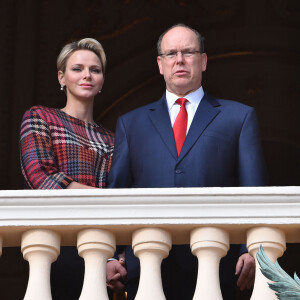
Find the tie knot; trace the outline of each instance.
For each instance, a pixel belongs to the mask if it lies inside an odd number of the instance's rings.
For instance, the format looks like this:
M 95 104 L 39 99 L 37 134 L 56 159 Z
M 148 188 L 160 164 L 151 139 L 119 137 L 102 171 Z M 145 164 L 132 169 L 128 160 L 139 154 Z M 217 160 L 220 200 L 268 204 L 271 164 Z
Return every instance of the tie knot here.
M 189 101 L 185 98 L 178 98 L 176 101 L 176 103 L 180 105 L 180 106 L 184 105 L 185 107 L 186 102 L 187 102 Z

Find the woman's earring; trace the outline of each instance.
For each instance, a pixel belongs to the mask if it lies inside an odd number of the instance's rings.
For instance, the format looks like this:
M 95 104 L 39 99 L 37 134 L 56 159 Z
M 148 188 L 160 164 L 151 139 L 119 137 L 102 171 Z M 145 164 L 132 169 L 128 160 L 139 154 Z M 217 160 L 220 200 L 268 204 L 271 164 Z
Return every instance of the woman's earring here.
M 101 91 L 100 89 L 98 93 L 99 93 L 100 95 Z
M 64 89 L 64 85 L 61 85 L 61 86 L 60 90 L 63 91 Z

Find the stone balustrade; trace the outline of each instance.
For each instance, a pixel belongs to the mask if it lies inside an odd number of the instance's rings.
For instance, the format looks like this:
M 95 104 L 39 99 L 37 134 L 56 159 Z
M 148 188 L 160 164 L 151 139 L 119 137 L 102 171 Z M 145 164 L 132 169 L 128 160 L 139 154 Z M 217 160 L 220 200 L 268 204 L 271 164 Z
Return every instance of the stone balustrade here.
M 287 242 L 300 243 L 300 187 L 240 187 L 238 188 L 181 188 L 159 189 L 70 190 L 56 191 L 52 190 L 0 191 L 0 254 L 3 247 L 20 246 L 24 257 L 29 262 L 30 270 L 28 285 L 24 299 L 29 300 L 51 299 L 50 280 L 51 263 L 57 259 L 61 245 L 77 245 L 79 255 L 83 257 L 85 262 L 85 276 L 80 300 L 103 300 L 108 299 L 105 280 L 105 265 L 108 258 L 114 254 L 116 244 L 132 244 L 134 252 L 141 262 L 141 276 L 136 300 L 164 299 L 160 269 L 162 259 L 167 257 L 173 244 L 190 244 L 192 253 L 198 258 L 198 277 L 194 299 L 222 300 L 219 282 L 219 261 L 227 253 L 230 243 L 246 243 L 249 251 L 254 257 L 261 243 L 269 258 L 274 261 L 284 253 Z M 255 284 L 251 300 L 263 299 L 268 300 L 277 299 L 274 292 L 268 288 L 267 282 L 257 266 Z

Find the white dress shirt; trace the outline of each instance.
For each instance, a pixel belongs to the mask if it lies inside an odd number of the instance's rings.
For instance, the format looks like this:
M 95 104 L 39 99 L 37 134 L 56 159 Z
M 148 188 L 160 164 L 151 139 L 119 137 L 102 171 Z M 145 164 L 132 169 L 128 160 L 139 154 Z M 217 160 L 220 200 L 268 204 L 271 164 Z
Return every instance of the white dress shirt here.
M 200 88 L 182 98 L 186 98 L 188 101 L 186 104 L 186 108 L 188 116 L 187 129 L 187 134 L 189 129 L 197 109 L 204 95 L 204 92 L 202 86 Z M 179 97 L 176 95 L 166 90 L 166 97 L 168 108 L 169 113 L 172 126 L 173 127 L 176 118 L 180 110 L 180 105 L 179 105 L 175 103 L 176 101 Z

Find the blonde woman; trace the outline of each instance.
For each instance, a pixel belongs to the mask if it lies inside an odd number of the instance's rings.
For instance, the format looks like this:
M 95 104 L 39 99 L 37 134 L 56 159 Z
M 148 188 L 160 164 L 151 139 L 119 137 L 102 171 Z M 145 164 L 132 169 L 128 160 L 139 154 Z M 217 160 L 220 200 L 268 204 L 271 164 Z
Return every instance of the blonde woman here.
M 90 38 L 86 38 L 79 41 L 70 43 L 63 47 L 57 59 L 58 79 L 62 90 L 66 95 L 66 105 L 62 108 L 51 108 L 40 106 L 34 106 L 25 113 L 22 121 L 20 139 L 21 167 L 27 186 L 32 189 L 61 189 L 106 188 L 107 178 L 112 159 L 114 138 L 113 133 L 96 123 L 93 118 L 93 106 L 95 96 L 100 93 L 103 85 L 106 63 L 106 57 L 100 42 Z M 83 261 L 78 255 L 76 247 L 61 247 L 61 253 L 51 269 L 52 298 L 58 300 L 68 300 L 78 299 L 80 295 L 83 281 L 84 267 Z
M 63 47 L 57 59 L 58 78 L 62 91 L 66 92 L 67 100 L 64 108 L 49 108 L 41 106 L 34 106 L 24 114 L 21 127 L 20 144 L 22 171 L 28 186 L 32 189 L 96 188 L 105 188 L 112 157 L 114 137 L 112 132 L 93 121 L 93 106 L 95 96 L 100 93 L 104 82 L 104 76 L 106 64 L 106 57 L 100 42 L 90 38 L 86 38 L 79 41 L 70 43 Z

